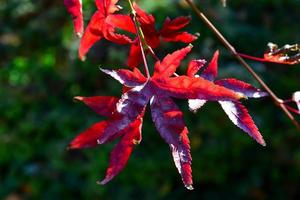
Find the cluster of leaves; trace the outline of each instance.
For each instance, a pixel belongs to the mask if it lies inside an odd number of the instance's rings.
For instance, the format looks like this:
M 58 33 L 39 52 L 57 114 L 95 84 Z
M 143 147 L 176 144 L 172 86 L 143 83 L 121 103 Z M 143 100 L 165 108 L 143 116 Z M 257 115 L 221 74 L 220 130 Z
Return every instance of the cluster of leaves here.
M 189 101 L 189 106 L 192 111 L 196 111 L 207 101 L 218 101 L 233 123 L 251 136 L 261 145 L 265 145 L 265 142 L 245 107 L 238 101 L 242 98 L 259 98 L 267 94 L 245 82 L 231 78 L 227 79 L 216 80 L 218 64 L 218 52 L 216 52 L 210 63 L 204 68 L 205 60 L 193 60 L 189 63 L 186 75 L 177 75 L 176 71 L 181 62 L 192 49 L 191 45 L 176 51 L 155 63 L 153 76 L 144 76 L 138 67 L 143 60 L 142 54 L 144 50 L 140 41 L 144 39 L 148 47 L 145 51 L 156 48 L 160 45 L 160 41 L 189 43 L 195 40 L 196 36 L 180 30 L 190 23 L 190 17 L 179 17 L 172 20 L 167 17 L 160 31 L 155 29 L 155 18 L 144 11 L 135 3 L 133 7 L 138 25 L 134 21 L 132 15 L 114 14 L 121 9 L 117 4 L 118 0 L 95 0 L 97 9 L 85 30 L 83 29 L 81 0 L 65 0 L 65 4 L 74 21 L 75 32 L 80 36 L 82 35 L 79 48 L 79 56 L 82 60 L 90 48 L 99 40 L 105 39 L 118 44 L 131 44 L 128 60 L 128 65 L 131 69 L 122 69 L 116 70 L 100 69 L 105 73 L 111 76 L 123 85 L 123 92 L 121 98 L 107 96 L 85 97 L 74 97 L 78 100 L 82 101 L 97 113 L 109 119 L 99 122 L 77 136 L 70 144 L 70 149 L 92 147 L 120 138 L 119 142 L 111 153 L 110 163 L 106 173 L 106 177 L 99 183 L 104 184 L 108 182 L 122 170 L 127 162 L 135 145 L 140 143 L 143 117 L 148 103 L 150 104 L 152 119 L 158 132 L 170 147 L 175 164 L 184 184 L 189 189 L 193 189 L 190 148 L 188 136 L 188 130 L 183 119 L 183 114 L 171 98 L 185 99 Z M 137 36 L 132 40 L 128 35 L 117 33 L 118 28 Z M 139 26 L 143 32 L 143 39 L 139 33 Z M 199 75 L 197 74 L 199 70 L 203 72 Z

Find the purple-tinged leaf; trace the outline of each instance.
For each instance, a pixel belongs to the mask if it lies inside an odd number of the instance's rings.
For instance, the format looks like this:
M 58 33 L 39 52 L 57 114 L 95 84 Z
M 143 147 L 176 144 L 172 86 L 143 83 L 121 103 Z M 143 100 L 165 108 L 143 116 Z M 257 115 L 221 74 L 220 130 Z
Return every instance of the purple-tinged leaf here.
M 206 100 L 196 99 L 189 99 L 188 102 L 189 110 L 195 113 L 198 109 L 199 109 L 207 102 Z
M 218 72 L 218 64 L 219 52 L 218 50 L 214 53 L 213 57 L 208 65 L 208 66 L 203 72 L 200 76 L 207 80 L 211 81 L 215 80 L 216 76 L 217 78 Z
M 265 142 L 262 136 L 251 117 L 248 112 L 247 110 L 240 102 L 236 101 L 237 102 L 229 101 L 219 101 L 223 109 L 233 123 L 247 133 L 260 144 L 264 146 L 266 146 Z
M 127 127 L 131 122 L 135 120 L 139 117 L 143 115 L 146 105 L 149 101 L 150 97 L 148 93 L 148 88 L 147 84 L 145 85 L 135 87 L 124 94 L 123 94 L 121 98 L 117 104 L 117 109 L 116 113 L 114 117 L 107 126 L 105 130 L 104 131 L 103 136 L 102 138 L 98 140 L 98 143 L 102 144 L 106 142 L 109 138 L 116 134 L 120 131 Z
M 192 184 L 193 184 L 192 179 L 191 159 L 189 141 L 187 136 L 188 132 L 183 120 L 183 114 L 176 105 L 173 100 L 166 96 L 163 96 L 158 94 L 158 95 L 152 97 L 151 102 L 150 100 L 152 118 L 158 131 L 163 139 L 168 143 L 172 151 L 173 159 L 178 170 L 187 189 L 193 189 Z
M 127 163 L 129 159 L 133 149 L 135 145 L 139 144 L 142 138 L 141 133 L 142 122 L 142 118 L 140 117 L 134 121 L 126 128 L 122 131 L 124 133 L 122 138 L 118 144 L 116 145 L 111 153 L 109 167 L 107 168 L 106 175 L 105 179 L 98 183 L 103 185 L 110 181 L 113 178 L 121 172 Z
M 221 79 L 214 82 L 218 85 L 219 85 L 223 86 L 236 92 L 242 93 L 244 95 L 251 98 L 258 98 L 266 96 L 268 96 L 268 93 L 264 92 L 257 88 L 256 88 L 249 84 L 239 80 L 233 78 L 230 78 L 226 79 Z
M 147 81 L 147 80 L 138 69 L 134 69 L 134 71 L 126 70 L 127 69 L 113 70 L 109 70 L 100 68 L 101 71 L 109 75 L 118 81 L 123 85 L 127 86 L 128 87 L 135 87 L 141 85 Z

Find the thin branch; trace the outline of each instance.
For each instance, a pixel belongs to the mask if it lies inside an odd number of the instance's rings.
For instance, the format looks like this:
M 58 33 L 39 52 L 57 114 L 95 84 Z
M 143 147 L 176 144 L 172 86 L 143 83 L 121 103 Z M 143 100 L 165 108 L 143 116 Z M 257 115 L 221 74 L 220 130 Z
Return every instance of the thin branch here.
M 150 79 L 150 75 L 148 66 L 145 54 L 144 47 L 142 46 L 148 46 L 145 40 L 145 38 L 143 32 L 139 23 L 136 16 L 136 11 L 135 11 L 131 0 L 128 0 L 128 2 L 130 6 L 131 12 L 131 16 L 134 23 L 138 40 L 139 45 L 141 50 L 142 57 L 144 65 L 144 70 L 147 78 Z
M 275 95 L 275 94 L 268 86 L 252 68 L 251 66 L 247 64 L 245 60 L 239 55 L 237 53 L 235 49 L 228 41 L 203 13 L 200 10 L 195 4 L 192 0 L 185 0 L 192 9 L 201 20 L 210 28 L 222 43 L 233 55 L 240 63 L 243 67 L 247 69 L 250 74 L 260 83 L 263 88 L 270 96 L 275 103 L 277 105 L 281 108 L 288 117 L 294 124 L 300 132 L 300 126 L 296 119 L 294 117 L 282 102 L 282 100 Z
M 147 44 L 146 47 L 150 53 L 153 58 L 157 61 L 161 61 L 160 60 L 155 53 L 151 47 Z
M 300 111 L 293 108 L 293 107 L 286 105 L 285 106 L 286 108 L 292 112 L 293 112 L 300 115 Z

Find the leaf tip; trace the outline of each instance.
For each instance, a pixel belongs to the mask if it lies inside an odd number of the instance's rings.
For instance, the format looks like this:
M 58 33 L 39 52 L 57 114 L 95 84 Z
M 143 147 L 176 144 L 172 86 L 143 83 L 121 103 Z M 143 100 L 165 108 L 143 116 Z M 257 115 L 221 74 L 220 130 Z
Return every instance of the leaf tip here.
M 103 181 L 98 180 L 97 182 L 96 180 L 96 184 L 100 185 L 104 185 L 105 184 L 103 179 Z
M 197 40 L 199 36 L 200 37 L 201 34 L 199 32 L 195 32 L 197 33 L 194 33 L 194 35 L 196 38 Z
M 266 147 L 266 142 L 262 139 L 263 140 L 259 141 L 259 145 L 260 144 L 265 147 Z
M 111 177 L 107 177 L 101 181 L 100 180 L 96 181 L 96 184 L 100 185 L 104 185 L 110 181 L 111 179 Z
M 76 101 L 83 101 L 84 99 L 85 98 L 80 96 L 77 96 L 73 97 L 73 100 Z
M 141 141 L 142 140 L 139 140 L 133 139 L 132 142 L 134 145 L 139 145 Z
M 266 92 L 260 91 L 258 91 L 254 93 L 252 97 L 255 98 L 259 98 L 268 96 L 270 95 Z
M 77 32 L 76 35 L 78 38 L 82 38 L 83 34 L 82 32 Z
M 67 151 L 69 151 L 73 149 L 69 144 L 66 148 Z
M 81 61 L 85 61 L 86 60 L 86 56 L 80 55 L 79 57 Z
M 247 100 L 249 98 L 247 96 L 239 92 L 236 92 L 238 99 L 243 99 Z
M 107 74 L 109 74 L 109 70 L 105 69 L 100 66 L 99 65 L 99 70 Z
M 194 190 L 194 188 L 190 183 L 189 185 L 185 185 L 185 187 L 189 190 Z

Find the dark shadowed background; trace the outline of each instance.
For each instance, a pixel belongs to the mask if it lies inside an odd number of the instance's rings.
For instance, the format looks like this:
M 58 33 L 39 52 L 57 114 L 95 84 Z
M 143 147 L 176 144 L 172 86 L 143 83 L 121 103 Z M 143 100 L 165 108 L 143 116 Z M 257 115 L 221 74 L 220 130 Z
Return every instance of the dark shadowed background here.
M 146 114 L 143 129 L 143 141 L 135 150 L 127 166 L 122 173 L 105 186 L 96 185 L 96 181 L 104 177 L 110 151 L 114 143 L 80 151 L 66 151 L 67 143 L 77 134 L 96 122 L 102 119 L 82 104 L 73 102 L 73 96 L 120 95 L 121 85 L 99 71 L 98 66 L 113 68 L 124 67 L 129 48 L 127 46 L 120 46 L 104 41 L 97 43 L 89 53 L 86 62 L 81 62 L 77 57 L 78 40 L 74 37 L 71 19 L 63 5 L 63 0 L 14 0 L 6 1 L 0 0 L 0 195 L 0 199 L 12 200 L 25 199 L 153 199 L 266 199 L 300 199 L 300 134 L 284 114 L 272 102 L 269 98 L 244 101 L 267 142 L 267 147 L 262 147 L 233 125 L 217 103 L 210 102 L 196 114 L 189 113 L 186 101 L 176 101 L 185 114 L 185 120 L 189 128 L 193 159 L 194 191 L 187 191 L 183 185 L 172 160 L 169 149 L 154 128 L 149 112 Z M 299 43 L 300 0 L 228 0 L 228 6 L 224 9 L 219 0 L 198 1 L 207 14 L 235 46 L 237 50 L 252 55 L 261 56 L 266 48 L 266 44 L 271 41 L 283 45 L 287 43 Z M 184 73 L 187 61 L 192 57 L 210 59 L 215 49 L 220 49 L 220 77 L 234 77 L 259 86 L 255 81 L 220 44 L 208 29 L 193 14 L 187 6 L 178 1 L 167 0 L 155 1 L 141 0 L 140 5 L 148 11 L 153 13 L 157 19 L 157 27 L 161 27 L 163 21 L 166 16 L 192 15 L 192 23 L 187 29 L 193 33 L 199 32 L 201 36 L 194 44 L 193 52 L 183 64 L 179 73 Z M 289 98 L 294 91 L 299 90 L 299 82 L 300 66 L 287 66 L 272 64 L 264 64 L 248 61 L 279 96 Z M 185 45 L 181 44 L 165 44 L 156 51 L 160 58 Z M 86 25 L 95 8 L 93 1 L 83 0 Z M 127 8 L 125 0 L 121 0 L 120 4 Z

